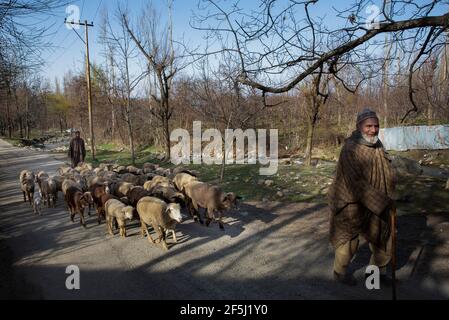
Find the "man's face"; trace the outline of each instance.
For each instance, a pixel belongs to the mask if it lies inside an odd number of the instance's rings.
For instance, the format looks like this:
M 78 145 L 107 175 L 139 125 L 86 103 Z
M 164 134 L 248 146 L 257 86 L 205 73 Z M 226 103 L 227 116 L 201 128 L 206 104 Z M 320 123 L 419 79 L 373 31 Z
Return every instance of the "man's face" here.
M 75 135 L 76 137 L 80 137 L 80 132 L 76 132 Z
M 379 132 L 379 122 L 377 118 L 368 118 L 359 124 L 359 129 L 362 134 L 371 138 L 373 138 L 377 136 Z

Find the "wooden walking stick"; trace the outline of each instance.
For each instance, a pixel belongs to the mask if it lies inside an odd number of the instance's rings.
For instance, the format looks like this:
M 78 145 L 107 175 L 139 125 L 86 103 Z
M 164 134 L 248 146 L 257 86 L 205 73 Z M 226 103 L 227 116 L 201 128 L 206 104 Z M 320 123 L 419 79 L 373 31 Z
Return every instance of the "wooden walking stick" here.
M 396 301 L 396 216 L 397 218 L 396 206 L 393 206 L 391 210 L 391 230 L 392 234 L 391 235 L 392 237 L 391 242 L 392 240 L 391 247 L 391 260 L 392 284 L 392 299 Z

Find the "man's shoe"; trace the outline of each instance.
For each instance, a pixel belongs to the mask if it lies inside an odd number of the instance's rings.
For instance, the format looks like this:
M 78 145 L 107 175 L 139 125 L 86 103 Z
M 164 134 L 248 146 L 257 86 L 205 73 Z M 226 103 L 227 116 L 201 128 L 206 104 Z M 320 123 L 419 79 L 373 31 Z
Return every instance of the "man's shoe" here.
M 342 275 L 334 271 L 333 274 L 334 280 L 343 284 L 351 286 L 356 286 L 357 284 L 357 280 L 351 275 Z

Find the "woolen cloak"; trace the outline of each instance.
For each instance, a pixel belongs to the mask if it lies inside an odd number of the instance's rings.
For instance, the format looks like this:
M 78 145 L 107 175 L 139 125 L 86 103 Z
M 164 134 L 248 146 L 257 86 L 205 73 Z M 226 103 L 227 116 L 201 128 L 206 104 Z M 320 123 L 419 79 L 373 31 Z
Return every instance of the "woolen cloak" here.
M 330 239 L 333 246 L 337 248 L 358 235 L 364 236 L 369 242 L 378 247 L 385 250 L 390 234 L 390 214 L 389 210 L 396 182 L 395 174 L 389 157 L 379 139 L 375 144 L 366 141 L 359 131 L 354 131 L 350 137 L 346 140 L 340 155 L 333 184 L 331 186 L 328 193 L 329 206 L 331 211 L 330 222 Z
M 68 155 L 71 158 L 73 167 L 74 166 L 75 168 L 79 162 L 84 161 L 86 155 L 85 144 L 83 139 L 79 137 L 76 137 L 71 140 Z

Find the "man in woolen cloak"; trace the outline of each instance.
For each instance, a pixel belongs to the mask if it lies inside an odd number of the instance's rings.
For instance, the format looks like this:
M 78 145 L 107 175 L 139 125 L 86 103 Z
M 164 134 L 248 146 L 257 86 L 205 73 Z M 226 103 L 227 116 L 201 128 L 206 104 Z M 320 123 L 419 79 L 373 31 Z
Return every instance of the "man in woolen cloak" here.
M 70 145 L 68 155 L 71 160 L 72 164 L 72 167 L 75 168 L 80 162 L 84 162 L 86 154 L 85 144 L 84 140 L 80 137 L 80 131 L 78 130 L 76 131 L 75 132 L 75 137 L 70 141 Z
M 328 197 L 331 212 L 330 219 L 330 240 L 335 250 L 334 269 L 333 275 L 335 280 L 350 285 L 355 285 L 356 281 L 352 275 L 347 274 L 347 269 L 359 246 L 359 237 L 363 236 L 367 240 L 371 253 L 370 265 L 379 266 L 381 283 L 391 284 L 391 280 L 386 277 L 386 268 L 391 258 L 391 233 L 390 210 L 393 204 L 393 194 L 396 182 L 394 171 L 387 153 L 378 137 L 379 129 L 379 120 L 375 112 L 366 108 L 357 115 L 357 122 L 356 129 L 346 141 L 342 149 L 337 166 L 335 179 L 329 190 Z

